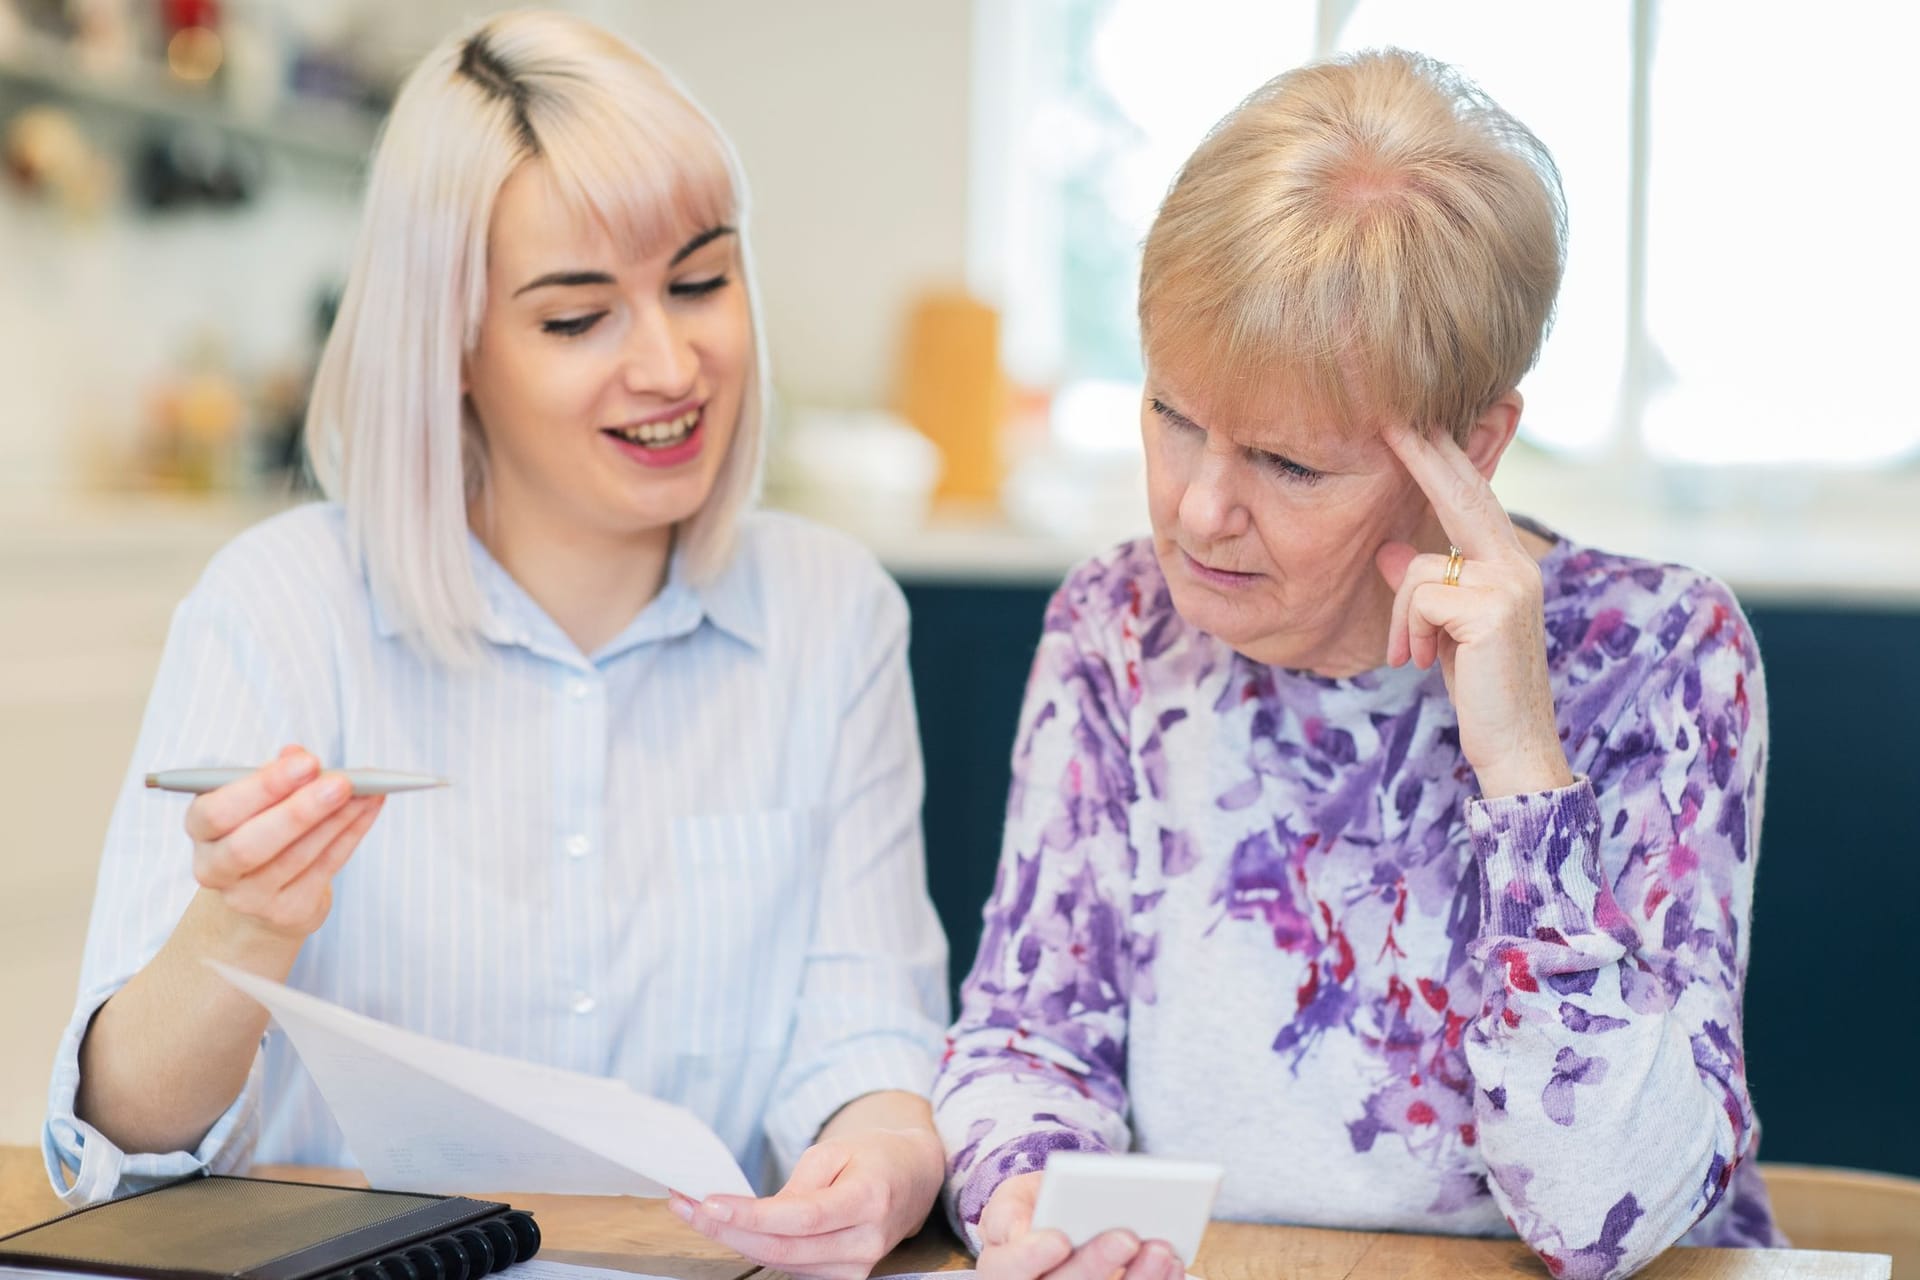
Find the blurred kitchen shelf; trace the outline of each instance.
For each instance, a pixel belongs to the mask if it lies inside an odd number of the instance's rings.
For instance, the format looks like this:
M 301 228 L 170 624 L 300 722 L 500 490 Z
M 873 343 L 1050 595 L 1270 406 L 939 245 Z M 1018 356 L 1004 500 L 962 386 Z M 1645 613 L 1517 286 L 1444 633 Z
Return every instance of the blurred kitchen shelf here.
M 44 94 L 72 104 L 103 108 L 138 121 L 164 122 L 209 127 L 259 144 L 270 151 L 355 170 L 365 167 L 381 121 L 373 112 L 319 99 L 294 99 L 273 116 L 257 118 L 241 113 L 211 90 L 197 90 L 180 84 L 158 65 L 134 65 L 109 74 L 90 70 L 63 41 L 24 31 L 0 47 L 0 92 Z

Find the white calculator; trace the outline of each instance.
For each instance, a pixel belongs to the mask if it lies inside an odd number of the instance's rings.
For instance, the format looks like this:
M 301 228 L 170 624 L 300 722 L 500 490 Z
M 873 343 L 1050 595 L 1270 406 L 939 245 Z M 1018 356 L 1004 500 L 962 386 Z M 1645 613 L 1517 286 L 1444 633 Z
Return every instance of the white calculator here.
M 1184 1264 L 1191 1264 L 1200 1244 L 1224 1171 L 1221 1166 L 1209 1163 L 1166 1159 L 1148 1155 L 1056 1152 L 1047 1159 L 1032 1223 L 1033 1228 L 1060 1230 L 1077 1248 L 1109 1229 L 1127 1229 L 1143 1241 L 1161 1240 L 1169 1244 Z

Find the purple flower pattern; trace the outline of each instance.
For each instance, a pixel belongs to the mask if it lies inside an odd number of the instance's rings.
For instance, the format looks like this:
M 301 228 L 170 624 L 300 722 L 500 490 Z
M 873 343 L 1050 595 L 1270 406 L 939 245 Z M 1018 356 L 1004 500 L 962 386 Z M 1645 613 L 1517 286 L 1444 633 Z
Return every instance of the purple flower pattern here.
M 1340 1149 L 1308 1153 L 1331 1170 L 1368 1161 L 1417 1161 L 1426 1189 L 1365 1216 L 1410 1230 L 1498 1230 L 1504 1220 L 1562 1278 L 1622 1276 L 1673 1244 L 1781 1244 L 1752 1164 L 1757 1133 L 1738 1036 L 1766 744 L 1765 693 L 1753 634 L 1727 589 L 1695 571 L 1613 556 L 1559 540 L 1542 565 L 1551 679 L 1575 785 L 1545 794 L 1479 800 L 1439 673 L 1385 669 L 1339 680 L 1255 664 L 1180 619 L 1148 544 L 1128 544 L 1077 569 L 1050 603 L 1019 726 L 1002 863 L 934 1102 L 950 1151 L 949 1212 L 971 1241 L 992 1189 L 1058 1150 L 1150 1149 L 1147 1096 L 1220 1089 L 1196 1060 L 1186 1081 L 1129 1079 L 1129 1062 L 1164 1061 L 1162 994 L 1234 947 L 1229 981 L 1273 1010 L 1253 1071 L 1339 1111 Z M 1242 1204 L 1243 1216 L 1306 1220 L 1284 1202 Z M 1320 1060 L 1364 1063 L 1332 1089 Z M 1230 1116 L 1255 1101 L 1210 1093 L 1207 1104 Z M 1182 1011 L 1187 1031 L 1208 1025 L 1205 1008 Z

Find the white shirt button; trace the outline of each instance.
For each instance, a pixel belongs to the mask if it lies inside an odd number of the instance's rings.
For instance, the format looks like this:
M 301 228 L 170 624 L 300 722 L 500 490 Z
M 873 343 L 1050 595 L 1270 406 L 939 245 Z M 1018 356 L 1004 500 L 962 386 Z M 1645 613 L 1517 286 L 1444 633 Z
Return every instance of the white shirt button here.
M 583 700 L 587 697 L 590 691 L 589 685 L 583 680 L 576 679 L 569 682 L 567 689 L 568 695 L 576 701 Z
M 590 850 L 591 844 L 587 836 L 583 834 L 576 834 L 569 837 L 565 842 L 564 848 L 569 857 L 576 859 L 586 856 Z
M 597 1002 L 592 995 L 584 991 L 576 991 L 572 997 L 568 1008 L 575 1014 L 584 1016 L 592 1013 L 597 1006 Z

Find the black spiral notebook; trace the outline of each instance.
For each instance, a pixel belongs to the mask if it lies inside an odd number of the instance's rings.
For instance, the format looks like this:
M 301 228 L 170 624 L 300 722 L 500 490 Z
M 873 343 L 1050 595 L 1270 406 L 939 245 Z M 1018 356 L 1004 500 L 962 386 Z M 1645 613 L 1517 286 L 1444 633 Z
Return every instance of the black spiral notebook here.
M 470 1199 L 222 1176 L 196 1176 L 142 1193 L 84 1208 L 0 1239 L 0 1275 L 10 1268 L 134 1277 L 149 1280 L 477 1280 L 534 1255 L 541 1239 L 531 1214 L 500 1203 Z

